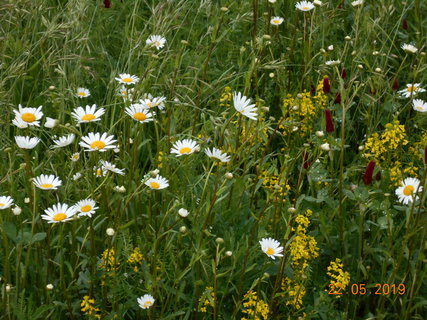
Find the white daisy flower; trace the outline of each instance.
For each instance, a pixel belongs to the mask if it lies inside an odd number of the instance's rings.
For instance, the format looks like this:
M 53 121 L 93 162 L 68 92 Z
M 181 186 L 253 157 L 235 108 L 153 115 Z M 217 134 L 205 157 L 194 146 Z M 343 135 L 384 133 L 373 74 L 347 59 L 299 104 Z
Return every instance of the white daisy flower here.
M 276 25 L 277 26 L 282 24 L 284 20 L 282 17 L 276 16 L 277 17 L 273 17 L 270 21 L 270 22 L 272 25 Z
M 295 7 L 301 11 L 309 11 L 313 9 L 314 7 L 313 3 L 308 1 L 301 1 L 297 3 L 296 3 Z
M 406 84 L 407 88 L 402 90 L 398 91 L 401 95 L 402 96 L 406 98 L 411 97 L 411 95 L 414 96 L 418 93 L 421 92 L 425 92 L 426 90 L 422 88 L 420 88 L 421 83 L 416 83 L 412 84 Z
M 226 155 L 228 154 L 224 152 L 219 149 L 213 147 L 211 151 L 209 148 L 205 150 L 205 154 L 209 157 L 214 160 L 217 160 L 223 162 L 229 162 L 230 160 L 230 156 Z
M 118 95 L 122 97 L 123 97 L 124 101 L 132 101 L 133 96 L 134 92 L 134 88 L 127 88 L 125 87 L 127 86 L 123 85 L 119 88 Z
M 104 152 L 110 149 L 113 149 L 117 146 L 113 144 L 118 140 L 114 140 L 114 136 L 112 135 L 108 136 L 107 132 L 102 134 L 100 133 L 95 133 L 91 132 L 86 136 L 82 137 L 82 141 L 78 144 L 82 147 L 86 149 L 85 151 L 97 151 Z
M 124 171 L 126 170 L 124 169 L 120 169 L 116 167 L 117 166 L 107 161 L 101 160 L 100 162 L 102 166 L 101 169 L 101 170 L 106 172 L 108 171 L 122 175 L 125 175 Z
M 15 140 L 18 146 L 19 147 L 23 149 L 33 149 L 40 141 L 40 139 L 36 137 L 22 136 L 15 136 Z
M 80 157 L 79 153 L 74 153 L 71 157 L 70 159 L 74 162 L 78 161 L 80 158 Z
M 364 1 L 365 0 L 359 0 L 351 2 L 351 4 L 353 7 L 357 7 L 358 6 L 363 5 Z
M 43 174 L 39 176 L 34 178 L 33 179 L 33 184 L 37 187 L 43 190 L 55 190 L 60 186 L 62 185 L 62 181 L 57 177 L 54 175 L 45 175 Z
M 413 109 L 420 112 L 427 112 L 427 103 L 424 101 L 420 99 L 414 99 L 413 102 Z
M 116 77 L 115 80 L 119 81 L 119 83 L 127 85 L 131 84 L 135 84 L 139 82 L 140 80 L 141 79 L 134 75 L 131 75 L 126 73 L 124 74 L 119 74 L 119 77 Z
M 8 208 L 12 206 L 13 204 L 13 199 L 9 196 L 0 196 L 0 210 L 3 210 Z
M 234 92 L 233 95 L 234 109 L 235 107 L 236 111 L 249 118 L 253 120 L 257 120 L 257 115 L 254 111 L 258 110 L 257 109 L 255 104 L 250 104 L 251 100 L 244 96 L 239 92 L 238 93 Z
M 72 179 L 74 180 L 72 181 L 76 181 L 82 177 L 82 174 L 79 172 L 77 172 L 77 173 L 73 175 Z
M 91 106 L 87 105 L 85 108 L 81 107 L 76 108 L 72 113 L 72 115 L 78 123 L 85 123 L 98 121 L 102 120 L 99 118 L 105 113 L 105 109 L 103 108 L 96 110 L 97 107 L 95 103 Z
M 98 208 L 97 206 L 96 208 L 96 203 L 94 200 L 90 199 L 86 199 L 78 202 L 73 206 L 74 208 L 77 212 L 79 217 L 85 216 L 92 217 L 92 216 Z
M 400 202 L 406 205 L 410 202 L 412 202 L 414 198 L 417 199 L 419 198 L 415 195 L 416 191 L 421 192 L 423 188 L 420 185 L 420 180 L 419 180 L 415 178 L 407 178 L 401 183 L 401 187 L 397 188 L 395 192 L 398 197 Z
M 157 177 L 148 179 L 144 184 L 154 190 L 158 190 L 166 188 L 169 186 L 168 180 L 165 178 L 159 175 Z
M 157 50 L 159 50 L 165 46 L 166 40 L 165 38 L 159 35 L 152 35 L 146 40 L 146 44 L 150 46 L 154 46 Z
M 76 96 L 79 98 L 85 98 L 89 96 L 90 96 L 90 91 L 88 89 L 84 88 L 78 88 L 77 91 Z
M 325 62 L 326 65 L 331 66 L 339 65 L 341 62 L 340 60 L 329 60 Z
M 416 53 L 418 50 L 414 45 L 410 44 L 402 44 L 401 48 L 406 52 L 409 53 Z
M 59 120 L 48 117 L 46 117 L 46 121 L 45 122 L 44 127 L 49 128 L 53 128 L 58 125 L 59 121 Z
M 24 121 L 20 118 L 16 118 L 12 120 L 12 124 L 19 128 L 24 129 L 24 128 L 28 128 L 28 123 Z
M 60 138 L 52 141 L 56 144 L 50 147 L 53 149 L 63 147 L 70 145 L 74 140 L 75 139 L 75 135 L 73 134 L 68 134 L 68 135 L 60 137 L 58 137 Z
M 19 103 L 18 110 L 13 110 L 15 114 L 15 117 L 21 120 L 27 124 L 29 126 L 39 126 L 40 122 L 41 117 L 42 119 L 43 113 L 41 112 L 42 106 L 40 106 L 37 108 L 24 107 L 20 104 Z
M 42 219 L 48 221 L 48 223 L 54 223 L 65 222 L 71 220 L 76 213 L 76 209 L 72 206 L 70 208 L 67 204 L 63 204 L 59 203 L 55 205 L 54 205 L 50 208 L 43 210 L 47 214 L 41 215 Z
M 151 307 L 154 303 L 155 300 L 152 295 L 146 294 L 145 295 L 138 298 L 137 301 L 139 305 L 139 307 L 143 309 L 147 309 Z
M 196 141 L 189 139 L 186 139 L 182 140 L 176 141 L 171 149 L 171 153 L 176 154 L 177 158 L 183 155 L 187 155 L 191 154 L 197 150 L 199 146 L 198 145 Z
M 154 120 L 153 115 L 144 105 L 140 104 L 133 104 L 125 109 L 125 113 L 127 114 L 135 120 L 141 123 L 149 122 Z
M 163 96 L 159 97 L 154 97 L 150 94 L 145 94 L 143 98 L 139 100 L 141 104 L 145 106 L 147 108 L 152 108 L 157 107 L 161 110 L 165 108 L 164 102 L 166 101 L 166 97 Z
M 262 251 L 265 253 L 274 260 L 276 256 L 277 257 L 281 257 L 284 255 L 280 253 L 283 251 L 283 247 L 280 246 L 280 242 L 277 241 L 272 238 L 264 238 L 259 241 Z

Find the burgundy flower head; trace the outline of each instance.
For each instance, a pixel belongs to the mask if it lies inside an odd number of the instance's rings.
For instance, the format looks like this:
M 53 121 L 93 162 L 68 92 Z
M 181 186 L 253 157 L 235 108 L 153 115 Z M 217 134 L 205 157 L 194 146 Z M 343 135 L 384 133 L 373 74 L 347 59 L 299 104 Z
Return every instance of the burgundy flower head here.
M 343 67 L 340 74 L 341 78 L 344 79 L 347 77 L 347 73 L 346 68 Z
M 325 77 L 323 80 L 323 89 L 324 93 L 330 93 L 331 89 L 330 85 L 329 78 Z
M 398 90 L 399 86 L 399 84 L 397 78 L 394 78 L 392 86 L 392 88 L 394 91 Z
M 311 163 L 309 160 L 309 156 L 308 152 L 304 151 L 303 156 L 303 167 L 304 169 L 308 169 L 310 167 Z
M 110 8 L 111 6 L 110 0 L 104 0 L 103 3 L 104 3 L 104 7 L 106 8 Z
M 376 164 L 374 160 L 371 160 L 368 165 L 366 169 L 362 179 L 364 184 L 366 185 L 370 185 L 372 182 L 373 178 L 373 174 L 375 167 Z
M 407 19 L 403 19 L 402 23 L 402 27 L 404 30 L 408 30 L 409 29 L 409 25 Z
M 334 132 L 334 127 L 333 120 L 332 116 L 331 111 L 330 109 L 325 109 L 325 114 L 326 126 L 326 130 L 329 134 L 330 133 Z
M 338 91 L 335 96 L 334 103 L 335 104 L 341 104 L 341 95 Z

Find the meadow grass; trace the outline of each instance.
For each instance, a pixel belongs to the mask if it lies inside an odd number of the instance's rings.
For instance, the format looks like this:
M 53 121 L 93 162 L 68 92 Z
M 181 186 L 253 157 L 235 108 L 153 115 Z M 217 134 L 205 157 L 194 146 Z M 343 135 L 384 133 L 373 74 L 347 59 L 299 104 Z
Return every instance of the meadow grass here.
M 128 0 L 122 1 L 2 0 L 0 10 L 0 319 L 425 319 L 427 315 L 426 220 L 427 107 L 422 100 L 426 98 L 426 3 L 422 1 L 315 1 L 314 8 L 304 12 L 295 7 L 297 1 L 269 0 Z M 77 108 L 95 105 L 100 114 L 83 123 Z M 39 137 L 40 143 L 29 149 L 17 136 Z M 113 136 L 110 150 L 102 137 L 90 140 L 91 132 Z M 52 180 L 35 181 L 42 174 L 60 178 L 56 189 Z M 146 44 L 151 35 L 163 36 L 165 43 Z M 225 154 L 208 157 L 206 149 L 218 148 Z M 78 88 L 88 88 L 90 96 L 78 97 Z M 18 106 L 36 108 L 42 106 L 40 118 L 35 109 L 20 110 Z M 53 142 L 72 133 L 69 142 Z M 272 24 L 272 17 L 283 17 L 283 23 Z M 124 83 L 132 74 L 138 78 L 131 84 Z

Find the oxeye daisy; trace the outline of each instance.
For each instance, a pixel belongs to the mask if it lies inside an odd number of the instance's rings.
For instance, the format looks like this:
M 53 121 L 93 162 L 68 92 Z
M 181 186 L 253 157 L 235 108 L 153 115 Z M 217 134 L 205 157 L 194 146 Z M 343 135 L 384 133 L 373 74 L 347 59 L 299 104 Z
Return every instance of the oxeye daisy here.
M 407 88 L 402 90 L 398 91 L 402 96 L 407 98 L 415 95 L 420 92 L 424 92 L 427 91 L 419 86 L 422 84 L 418 83 L 413 83 L 415 84 L 406 84 Z
M 41 110 L 43 106 L 39 106 L 38 108 L 23 107 L 20 103 L 17 110 L 13 110 L 15 114 L 15 117 L 24 122 L 29 126 L 39 126 L 40 122 L 39 120 L 42 118 L 43 114 Z
M 357 6 L 363 5 L 364 1 L 365 0 L 357 0 L 352 2 L 351 1 L 351 5 L 354 7 L 358 7 Z
M 86 136 L 82 137 L 82 141 L 78 144 L 82 147 L 86 149 L 85 151 L 97 151 L 104 152 L 110 149 L 113 149 L 117 146 L 113 144 L 118 140 L 114 140 L 114 136 L 112 135 L 108 136 L 107 132 L 102 134 L 100 133 L 95 133 L 91 132 Z
M 265 253 L 274 260 L 276 256 L 277 257 L 281 257 L 284 256 L 280 253 L 283 251 L 283 247 L 281 247 L 279 242 L 278 241 L 271 238 L 264 238 L 259 241 L 262 251 Z
M 401 48 L 406 52 L 409 53 L 416 53 L 418 50 L 414 45 L 410 44 L 402 44 Z
M 0 196 L 0 210 L 3 210 L 8 208 L 13 205 L 13 199 L 9 196 Z
M 16 118 L 12 120 L 12 124 L 19 128 L 24 129 L 24 128 L 28 128 L 28 123 L 24 121 L 20 118 Z
M 74 153 L 71 157 L 70 159 L 74 162 L 78 161 L 80 158 L 80 157 L 79 153 Z
M 125 88 L 127 87 L 123 85 L 119 88 L 118 95 L 122 97 L 123 97 L 124 101 L 131 101 L 133 96 L 134 90 L 134 88 Z
M 135 120 L 141 123 L 143 123 L 153 121 L 153 117 L 152 119 L 153 114 L 143 105 L 139 104 L 132 104 L 131 106 L 126 108 L 125 110 L 126 114 L 127 114 Z
M 99 118 L 105 113 L 105 109 L 103 108 L 96 110 L 97 107 L 95 103 L 91 106 L 87 105 L 85 108 L 81 107 L 76 108 L 72 113 L 72 115 L 78 123 L 85 123 L 98 121 L 102 120 Z
M 420 112 L 427 112 L 427 103 L 424 101 L 420 99 L 414 99 L 413 102 L 413 109 Z
M 40 141 L 40 139 L 36 137 L 22 136 L 15 136 L 15 140 L 18 146 L 19 147 L 23 149 L 33 149 Z
M 37 187 L 43 190 L 55 190 L 60 186 L 62 185 L 62 181 L 57 177 L 54 175 L 45 175 L 43 174 L 39 176 L 34 178 L 33 179 L 33 184 Z
M 101 160 L 100 162 L 102 166 L 101 169 L 104 173 L 104 171 L 106 172 L 108 171 L 122 175 L 126 174 L 124 172 L 125 169 L 120 169 L 116 167 L 117 166 L 107 161 Z
M 115 80 L 119 81 L 119 83 L 127 85 L 131 84 L 135 84 L 139 82 L 139 80 L 141 79 L 134 75 L 131 75 L 126 73 L 124 74 L 119 74 L 119 77 L 116 77 Z
M 50 208 L 43 210 L 47 214 L 41 215 L 42 219 L 48 221 L 48 223 L 54 223 L 65 222 L 71 220 L 73 216 L 77 213 L 75 208 L 71 206 L 70 208 L 67 204 L 63 204 L 59 203 L 55 205 L 54 205 Z
M 60 137 L 58 137 L 60 138 L 52 141 L 56 144 L 50 147 L 53 149 L 56 148 L 64 147 L 69 145 L 74 141 L 75 137 L 75 135 L 73 134 L 68 134 L 68 135 Z
M 139 100 L 142 105 L 147 107 L 148 108 L 152 108 L 157 107 L 161 110 L 164 109 L 164 101 L 166 101 L 166 98 L 162 96 L 160 97 L 154 97 L 150 94 L 145 94 L 143 98 Z
M 176 154 L 177 158 L 183 155 L 187 155 L 191 154 L 196 151 L 199 147 L 196 141 L 190 139 L 186 139 L 182 140 L 176 141 L 171 149 L 171 153 L 172 153 Z
M 339 65 L 341 62 L 340 60 L 329 60 L 325 62 L 326 65 L 331 66 Z
M 85 98 L 89 96 L 90 96 L 90 91 L 88 89 L 84 88 L 78 88 L 77 91 L 76 96 L 79 98 Z
M 146 40 L 146 44 L 150 46 L 153 46 L 158 50 L 164 47 L 166 40 L 165 38 L 159 35 L 152 35 Z
M 209 157 L 214 160 L 217 160 L 221 162 L 229 162 L 230 160 L 230 156 L 227 155 L 227 154 L 216 148 L 212 148 L 212 150 L 210 150 L 209 148 L 205 150 L 205 154 Z
M 277 17 L 273 17 L 270 21 L 270 22 L 272 25 L 276 25 L 277 26 L 282 24 L 284 20 L 282 17 L 276 16 Z
M 151 307 L 154 303 L 155 300 L 152 295 L 146 294 L 145 295 L 138 298 L 137 301 L 139 305 L 139 307 L 143 309 L 147 309 Z
M 165 178 L 159 175 L 158 174 L 155 178 L 151 178 L 146 181 L 145 180 L 145 185 L 146 185 L 152 189 L 154 190 L 158 190 L 166 188 L 169 186 L 168 180 Z
M 250 104 L 251 100 L 244 96 L 239 92 L 238 93 L 234 92 L 233 95 L 233 99 L 234 107 L 236 111 L 245 116 L 253 120 L 257 120 L 257 113 L 253 112 L 257 109 L 255 104 Z
M 96 208 L 96 203 L 94 200 L 90 199 L 86 199 L 78 202 L 73 206 L 74 208 L 77 212 L 79 217 L 84 216 L 92 217 L 92 216 L 98 208 L 97 206 Z
M 421 192 L 423 188 L 420 185 L 420 180 L 419 180 L 415 178 L 407 178 L 401 183 L 401 187 L 397 188 L 395 192 L 399 199 L 399 201 L 406 205 L 410 202 L 412 202 L 414 198 L 416 199 L 419 197 L 415 196 L 416 191 Z
M 51 117 L 46 117 L 46 121 L 45 122 L 44 127 L 49 128 L 50 128 L 50 129 L 55 127 L 60 122 L 56 119 L 50 118 Z
M 314 7 L 313 3 L 308 1 L 301 1 L 297 3 L 296 3 L 295 7 L 301 11 L 309 11 L 313 9 Z

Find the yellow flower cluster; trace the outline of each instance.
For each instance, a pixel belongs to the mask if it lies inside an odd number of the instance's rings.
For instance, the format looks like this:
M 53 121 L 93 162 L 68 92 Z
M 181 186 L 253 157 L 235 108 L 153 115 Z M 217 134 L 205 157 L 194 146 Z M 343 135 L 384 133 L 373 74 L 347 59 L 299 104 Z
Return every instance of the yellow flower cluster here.
M 381 136 L 377 133 L 373 133 L 367 140 L 365 144 L 365 157 L 369 158 L 374 157 L 377 161 L 382 160 L 382 161 L 386 160 L 386 156 L 388 151 L 395 151 L 399 146 L 403 146 L 407 144 L 406 135 L 404 126 L 400 124 L 398 120 L 396 120 L 391 123 L 385 124 L 385 129 Z
M 263 188 L 267 190 L 272 192 L 276 192 L 282 199 L 286 196 L 289 190 L 291 189 L 289 183 L 288 185 L 288 181 L 275 174 L 270 174 L 267 170 L 263 170 L 259 176 L 258 179 L 262 179 Z
M 101 269 L 103 269 L 107 271 L 113 271 L 118 269 L 119 265 L 119 264 L 116 260 L 115 255 L 115 251 L 112 247 L 111 249 L 108 249 L 104 250 L 99 267 Z
M 283 112 L 286 116 L 281 119 L 281 123 L 278 128 L 281 129 L 288 133 L 292 131 L 295 128 L 286 126 L 282 123 L 291 122 L 295 122 L 300 123 L 300 130 L 303 136 L 313 130 L 313 123 L 327 104 L 327 97 L 323 90 L 323 80 L 320 80 L 317 86 L 316 96 L 312 96 L 310 92 L 304 91 L 303 93 L 299 93 L 296 97 L 292 97 L 289 93 L 283 103 Z
M 396 161 L 393 166 L 390 170 L 390 179 L 393 185 L 396 186 L 400 186 L 401 182 L 405 176 L 417 177 L 418 176 L 417 172 L 419 168 L 415 166 L 413 162 L 410 162 L 405 169 L 402 170 L 403 165 L 400 161 Z
M 133 268 L 136 273 L 139 270 L 138 267 L 143 262 L 141 261 L 145 259 L 144 258 L 141 252 L 139 247 L 136 247 L 131 254 L 127 261 L 129 263 L 133 265 Z
M 207 307 L 215 308 L 214 302 L 215 300 L 215 295 L 213 291 L 213 287 L 206 287 L 206 288 L 199 300 L 199 311 L 205 313 L 207 312 Z
M 95 299 L 91 298 L 87 295 L 85 296 L 84 296 L 82 301 L 81 304 L 81 311 L 84 312 L 85 315 L 89 316 L 93 316 L 97 319 L 99 319 L 101 318 L 101 314 L 95 314 L 100 311 L 100 309 L 95 307 L 94 308 L 95 303 Z
M 295 236 L 290 245 L 290 252 L 292 259 L 292 264 L 294 272 L 298 273 L 302 275 L 307 267 L 309 261 L 318 257 L 319 253 L 319 249 L 317 246 L 317 241 L 311 236 L 307 235 L 307 229 L 310 223 L 309 217 L 312 215 L 312 211 L 309 209 L 304 213 L 306 214 L 301 214 L 296 217 L 295 222 L 297 223 L 297 227 L 292 229 L 295 231 Z
M 269 308 L 267 303 L 265 303 L 263 299 L 258 299 L 257 294 L 257 293 L 250 290 L 245 294 L 244 299 L 243 307 L 246 308 L 241 312 L 248 315 L 248 318 L 244 317 L 241 318 L 241 320 L 249 320 L 247 319 L 255 320 L 268 319 Z
M 339 258 L 335 258 L 337 259 L 335 261 L 331 261 L 330 265 L 327 268 L 327 275 L 331 277 L 330 285 L 337 289 L 340 288 L 343 290 L 347 287 L 350 282 L 350 276 L 349 272 L 344 271 L 343 268 L 343 264 Z M 337 295 L 338 298 L 341 295 Z
M 163 166 L 163 162 L 162 162 L 163 160 L 164 152 L 160 151 L 159 150 L 157 158 L 158 164 L 158 168 L 162 168 Z
M 282 279 L 282 283 L 281 287 L 283 291 L 283 295 L 285 292 L 289 298 L 286 302 L 286 305 L 290 305 L 294 306 L 297 310 L 301 308 L 302 304 L 302 300 L 306 293 L 306 291 L 305 286 L 297 281 L 293 281 L 286 277 Z
M 225 87 L 221 95 L 220 100 L 220 106 L 223 107 L 229 107 L 232 99 L 232 91 L 231 87 L 227 86 L 228 87 Z

